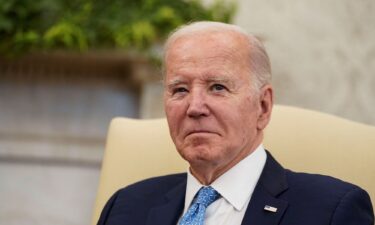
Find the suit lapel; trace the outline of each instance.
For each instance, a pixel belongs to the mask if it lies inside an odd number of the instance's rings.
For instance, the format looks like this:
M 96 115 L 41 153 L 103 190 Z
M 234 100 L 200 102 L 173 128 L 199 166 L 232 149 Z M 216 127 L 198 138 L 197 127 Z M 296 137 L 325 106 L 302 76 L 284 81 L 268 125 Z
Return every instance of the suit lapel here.
M 249 205 L 247 209 L 243 220 L 241 225 L 252 225 L 256 224 L 267 225 L 275 225 L 279 224 L 282 217 L 288 206 L 288 202 L 284 200 L 276 198 L 278 195 L 285 191 L 288 187 L 285 172 L 281 165 L 277 163 L 275 159 L 267 152 L 267 160 L 264 168 L 260 178 L 252 196 Z M 265 206 L 269 206 L 274 207 L 270 210 L 265 210 Z M 278 211 L 273 212 L 275 207 Z
M 178 219 L 182 212 L 184 206 L 184 202 L 186 189 L 186 179 L 179 184 L 170 191 L 165 195 L 165 202 L 151 209 L 147 219 L 147 225 L 161 224 L 166 225 L 173 225 L 177 224 Z

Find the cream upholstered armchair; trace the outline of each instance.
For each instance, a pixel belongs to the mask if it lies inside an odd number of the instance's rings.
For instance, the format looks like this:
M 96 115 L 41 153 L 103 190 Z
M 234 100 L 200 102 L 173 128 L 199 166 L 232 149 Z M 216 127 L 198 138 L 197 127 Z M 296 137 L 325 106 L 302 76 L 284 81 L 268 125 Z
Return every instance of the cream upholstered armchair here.
M 354 122 L 323 113 L 298 108 L 276 105 L 273 110 L 272 119 L 266 130 L 264 145 L 284 167 L 297 171 L 330 175 L 356 184 L 368 191 L 374 204 L 375 200 L 375 127 Z M 92 223 L 95 224 L 105 203 L 114 192 L 120 188 L 132 183 L 149 177 L 178 172 L 185 172 L 188 165 L 179 157 L 169 136 L 167 123 L 165 119 L 144 120 L 138 120 L 123 118 L 114 118 L 110 125 L 99 185 Z

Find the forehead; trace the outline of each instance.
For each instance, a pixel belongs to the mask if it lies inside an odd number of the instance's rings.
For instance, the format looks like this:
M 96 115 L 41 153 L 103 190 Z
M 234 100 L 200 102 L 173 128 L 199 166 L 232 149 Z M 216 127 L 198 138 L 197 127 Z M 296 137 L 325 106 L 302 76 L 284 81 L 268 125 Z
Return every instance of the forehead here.
M 184 55 L 186 59 L 190 57 L 195 58 L 199 58 L 200 56 L 209 57 L 214 57 L 230 55 L 238 55 L 246 53 L 247 42 L 246 42 L 244 37 L 239 34 L 231 32 L 196 32 L 191 34 L 186 34 L 173 40 L 168 49 L 167 48 L 166 59 L 164 59 L 168 61 L 176 55 L 180 57 Z
M 187 35 L 178 38 L 171 43 L 165 55 L 165 63 L 166 75 L 177 75 L 176 73 L 192 72 L 193 73 L 202 72 L 208 75 L 207 73 L 213 73 L 216 75 L 219 73 L 223 74 L 234 73 L 239 73 L 240 70 L 248 69 L 249 65 L 248 60 L 248 53 L 247 44 L 241 36 L 230 33 L 215 32 L 213 33 L 203 33 Z

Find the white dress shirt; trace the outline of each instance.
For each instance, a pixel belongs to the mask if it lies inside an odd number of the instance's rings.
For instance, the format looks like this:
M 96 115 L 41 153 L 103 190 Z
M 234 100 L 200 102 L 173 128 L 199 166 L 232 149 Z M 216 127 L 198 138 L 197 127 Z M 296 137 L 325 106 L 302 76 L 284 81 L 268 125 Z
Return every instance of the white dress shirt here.
M 209 205 L 206 210 L 205 217 L 205 225 L 240 225 L 244 217 L 245 213 L 253 192 L 258 181 L 266 161 L 267 156 L 262 144 L 256 150 L 218 178 L 209 186 L 213 187 L 221 196 L 221 198 Z M 190 206 L 196 194 L 203 185 L 188 171 L 184 210 L 182 215 L 184 215 Z

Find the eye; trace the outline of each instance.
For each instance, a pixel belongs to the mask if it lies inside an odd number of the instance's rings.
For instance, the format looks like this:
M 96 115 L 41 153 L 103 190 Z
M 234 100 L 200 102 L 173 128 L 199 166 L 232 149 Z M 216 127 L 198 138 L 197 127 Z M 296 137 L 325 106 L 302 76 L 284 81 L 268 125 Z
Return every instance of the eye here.
M 220 84 L 213 84 L 211 87 L 212 90 L 215 91 L 222 91 L 227 89 L 224 85 Z
M 182 87 L 177 87 L 173 89 L 172 92 L 173 94 L 180 93 L 188 92 L 188 90 L 186 88 Z

